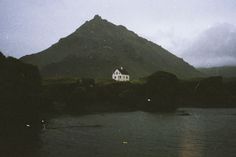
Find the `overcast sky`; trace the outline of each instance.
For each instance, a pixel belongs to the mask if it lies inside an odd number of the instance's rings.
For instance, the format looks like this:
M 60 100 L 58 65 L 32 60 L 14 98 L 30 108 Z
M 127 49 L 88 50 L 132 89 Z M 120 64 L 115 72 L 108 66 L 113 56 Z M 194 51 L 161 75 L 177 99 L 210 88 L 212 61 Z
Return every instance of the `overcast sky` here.
M 0 0 L 0 50 L 7 55 L 18 57 L 28 54 L 38 52 L 47 48 L 60 39 L 70 34 L 87 20 L 90 20 L 95 14 L 99 14 L 103 18 L 108 20 L 116 24 L 125 26 L 129 29 L 169 50 L 180 57 L 183 51 L 200 33 L 209 28 L 220 23 L 228 23 L 236 26 L 236 0 Z

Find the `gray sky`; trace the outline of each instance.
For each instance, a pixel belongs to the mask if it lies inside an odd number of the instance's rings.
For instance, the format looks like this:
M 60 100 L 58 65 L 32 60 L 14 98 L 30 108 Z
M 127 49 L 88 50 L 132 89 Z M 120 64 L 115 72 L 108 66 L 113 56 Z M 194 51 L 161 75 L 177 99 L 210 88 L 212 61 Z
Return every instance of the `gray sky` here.
M 180 57 L 184 49 L 203 31 L 219 23 L 228 23 L 236 26 L 236 0 L 84 0 L 0 0 L 0 50 L 7 55 L 18 57 L 28 54 L 38 52 L 47 48 L 60 39 L 70 34 L 87 20 L 90 20 L 95 14 L 99 14 L 103 18 L 108 20 L 116 24 L 120 24 L 125 26 L 129 29 L 169 50 Z
M 236 27 L 233 25 L 221 23 L 213 26 L 209 28 L 201 33 L 193 40 L 191 44 L 189 44 L 183 52 L 182 55 L 185 59 L 187 61 L 196 67 L 208 67 L 217 66 L 232 65 L 236 65 Z

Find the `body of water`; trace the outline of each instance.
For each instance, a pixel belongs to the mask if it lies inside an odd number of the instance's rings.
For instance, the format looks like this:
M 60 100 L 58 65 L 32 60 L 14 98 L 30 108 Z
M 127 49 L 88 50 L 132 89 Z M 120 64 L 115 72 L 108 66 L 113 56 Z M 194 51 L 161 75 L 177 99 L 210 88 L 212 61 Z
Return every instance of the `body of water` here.
M 236 157 L 236 109 L 181 109 L 176 113 L 169 114 L 159 113 L 150 113 L 138 111 L 137 112 L 97 114 L 81 116 L 64 116 L 53 119 L 48 122 L 47 129 L 40 132 L 39 143 L 31 156 L 48 157 L 160 157 Z

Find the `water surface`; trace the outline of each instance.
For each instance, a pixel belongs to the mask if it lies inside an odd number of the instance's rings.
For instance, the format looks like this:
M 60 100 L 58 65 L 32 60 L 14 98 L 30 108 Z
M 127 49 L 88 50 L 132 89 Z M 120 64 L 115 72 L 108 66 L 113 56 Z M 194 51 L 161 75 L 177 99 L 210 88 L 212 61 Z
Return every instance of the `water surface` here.
M 190 115 L 180 112 L 171 114 L 151 113 L 142 112 L 112 113 L 98 114 L 82 116 L 64 116 L 50 120 L 48 128 L 40 134 L 41 146 L 37 152 L 37 156 L 48 157 L 121 157 L 207 157 L 236 157 L 236 109 L 180 109 L 190 114 Z

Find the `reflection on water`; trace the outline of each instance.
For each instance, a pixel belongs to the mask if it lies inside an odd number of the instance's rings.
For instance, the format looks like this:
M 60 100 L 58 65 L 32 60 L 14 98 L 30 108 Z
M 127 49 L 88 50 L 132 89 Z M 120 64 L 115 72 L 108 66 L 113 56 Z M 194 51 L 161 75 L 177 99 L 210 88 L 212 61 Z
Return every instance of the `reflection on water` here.
M 180 146 L 180 148 L 179 157 L 200 157 L 204 156 L 203 153 L 202 149 L 199 149 L 196 145 L 195 147 L 194 140 L 192 138 L 192 134 L 191 134 L 188 132 L 186 132 L 183 137 L 183 141 L 181 141 Z
M 21 142 L 23 149 L 17 149 L 13 146 L 10 147 L 21 157 L 24 153 L 29 156 L 46 157 L 107 157 L 159 157 L 220 157 L 224 156 L 231 157 L 236 157 L 236 115 L 235 117 L 236 109 L 181 109 L 190 114 L 164 114 L 156 113 L 154 114 L 143 112 L 114 113 L 98 114 L 74 117 L 70 116 L 65 116 L 53 119 L 49 123 L 46 130 L 41 132 L 39 139 L 30 140 Z
M 180 142 L 179 157 L 204 157 L 213 156 L 217 157 L 223 156 L 232 157 L 236 155 L 236 150 L 234 149 L 236 145 L 236 128 L 233 124 L 236 122 L 236 118 L 233 114 L 236 110 L 234 109 L 188 109 L 192 114 L 192 116 L 188 118 L 183 118 L 182 121 L 183 127 L 182 138 L 182 142 Z
M 197 131 L 195 127 L 195 129 L 192 127 L 197 126 L 200 130 L 204 130 L 204 121 L 203 121 L 199 123 L 199 119 L 196 115 L 192 118 L 183 118 L 182 121 L 182 129 L 183 129 L 181 138 L 180 143 L 179 153 L 179 157 L 204 157 L 202 148 L 204 147 L 204 142 L 201 142 L 201 140 L 205 140 L 204 139 L 204 135 L 201 131 Z M 192 123 L 191 122 L 194 118 L 194 126 L 191 126 Z M 200 141 L 198 138 L 202 138 L 201 139 Z M 195 138 L 196 136 L 197 138 Z

